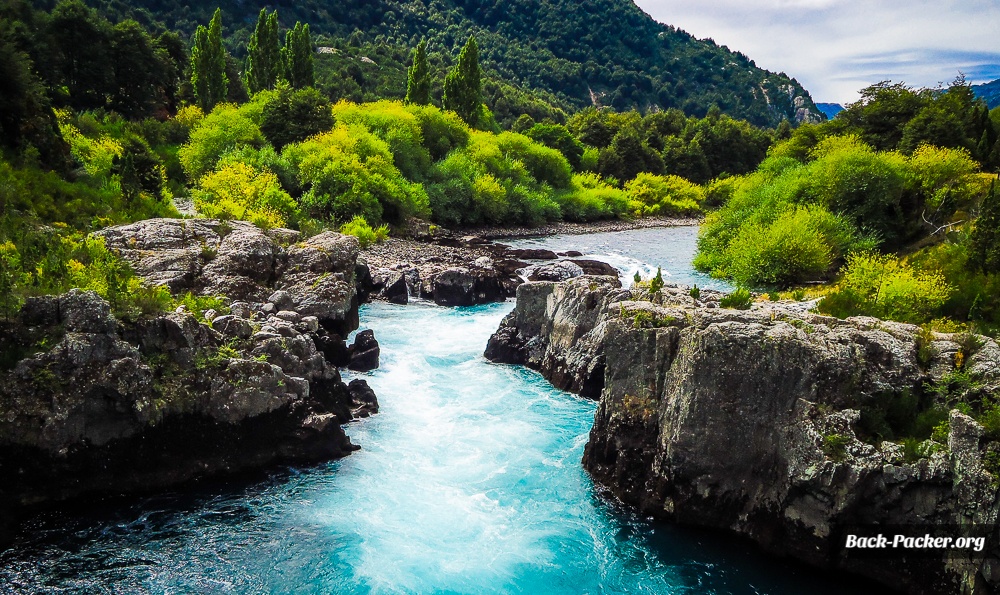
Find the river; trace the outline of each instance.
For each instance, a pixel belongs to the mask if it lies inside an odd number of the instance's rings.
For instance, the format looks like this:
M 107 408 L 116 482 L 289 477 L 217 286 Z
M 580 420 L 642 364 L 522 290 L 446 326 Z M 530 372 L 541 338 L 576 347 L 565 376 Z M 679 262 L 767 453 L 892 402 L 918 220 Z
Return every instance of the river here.
M 382 367 L 365 376 L 378 395 L 382 413 L 350 425 L 347 432 L 363 449 L 345 459 L 317 467 L 278 471 L 263 479 L 232 485 L 211 485 L 79 511 L 50 511 L 28 521 L 16 546 L 0 555 L 0 593 L 522 593 L 526 594 L 679 593 L 851 593 L 825 574 L 759 554 L 751 544 L 714 533 L 680 528 L 637 517 L 597 490 L 579 463 L 597 404 L 552 388 L 535 371 L 489 363 L 481 356 L 487 340 L 513 303 L 452 310 L 418 302 L 407 306 L 372 304 L 362 308 L 362 328 L 373 328 L 382 346 Z M 605 258 L 627 273 L 661 263 L 672 281 L 720 287 L 691 269 L 695 227 L 520 240 L 516 244 L 572 249 Z

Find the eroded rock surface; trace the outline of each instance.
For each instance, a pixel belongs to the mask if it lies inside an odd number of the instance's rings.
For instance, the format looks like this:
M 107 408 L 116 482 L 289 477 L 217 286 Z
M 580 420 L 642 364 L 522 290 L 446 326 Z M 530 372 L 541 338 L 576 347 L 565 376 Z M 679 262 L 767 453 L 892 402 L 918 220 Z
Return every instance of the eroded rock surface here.
M 486 356 L 496 361 L 525 364 L 537 368 L 557 386 L 601 399 L 583 462 L 595 479 L 646 514 L 685 523 L 726 529 L 753 539 L 767 550 L 821 566 L 846 569 L 913 593 L 993 593 L 1000 585 L 996 524 L 998 519 L 997 469 L 987 462 L 998 455 L 997 444 L 973 418 L 950 408 L 949 381 L 955 371 L 971 374 L 975 388 L 959 397 L 973 402 L 996 394 L 1000 385 L 1000 349 L 991 339 L 924 333 L 914 326 L 865 318 L 842 320 L 807 313 L 795 304 L 759 302 L 747 311 L 718 308 L 718 295 L 704 290 L 696 301 L 685 288 L 668 287 L 654 298 L 618 288 L 616 278 L 581 277 L 562 283 L 528 283 L 518 289 L 517 306 L 490 341 Z M 957 535 L 958 526 L 990 529 L 986 552 L 954 551 L 952 555 L 867 557 L 844 549 L 846 531 L 885 532 L 896 526 L 913 534 Z M 898 442 L 907 406 L 911 415 L 939 409 L 946 443 L 913 439 L 906 449 Z
M 68 499 L 152 490 L 203 477 L 240 472 L 279 463 L 329 460 L 356 450 L 341 425 L 378 411 L 377 397 L 362 379 L 345 385 L 337 368 L 353 364 L 366 371 L 378 366 L 378 344 L 369 330 L 349 349 L 342 338 L 358 327 L 358 291 L 365 291 L 366 268 L 357 266 L 357 239 L 329 232 L 302 241 L 292 230 L 263 231 L 243 222 L 157 219 L 103 230 L 100 234 L 131 263 L 139 274 L 177 294 L 225 295 L 229 312 L 189 312 L 183 305 L 174 312 L 131 320 L 117 320 L 107 302 L 94 293 L 75 290 L 63 295 L 28 299 L 18 316 L 0 325 L 0 524 L 23 507 Z

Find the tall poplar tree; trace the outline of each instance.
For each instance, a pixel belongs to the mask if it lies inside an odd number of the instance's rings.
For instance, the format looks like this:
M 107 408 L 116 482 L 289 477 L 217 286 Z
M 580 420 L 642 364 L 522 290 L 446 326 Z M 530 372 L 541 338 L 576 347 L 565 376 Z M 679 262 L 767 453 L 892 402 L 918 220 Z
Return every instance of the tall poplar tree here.
M 192 85 L 199 104 L 203 111 L 208 112 L 218 103 L 225 99 L 228 88 L 228 80 L 226 74 L 226 54 L 222 44 L 221 10 L 217 8 L 207 29 L 203 26 L 199 26 L 195 32 L 194 43 L 191 54 L 192 78 Z
M 260 91 L 274 88 L 281 74 L 282 67 L 280 59 L 280 50 L 278 30 L 277 9 L 268 15 L 266 8 L 261 10 L 254 30 L 247 45 L 247 56 L 245 70 L 245 82 L 250 95 Z
M 300 89 L 314 86 L 314 74 L 313 51 L 309 26 L 298 21 L 294 28 L 286 32 L 285 45 L 281 51 L 283 67 L 283 75 L 293 88 Z
M 479 123 L 482 107 L 481 69 L 479 64 L 478 47 L 474 36 L 471 36 L 459 55 L 458 63 L 448 74 L 445 79 L 443 100 L 445 108 L 456 112 L 469 126 L 475 126 Z
M 426 46 L 426 40 L 421 40 L 417 47 L 414 51 L 412 57 L 412 64 L 408 71 L 407 93 L 405 99 L 407 103 L 422 105 L 426 105 L 430 103 L 431 80 L 427 61 Z

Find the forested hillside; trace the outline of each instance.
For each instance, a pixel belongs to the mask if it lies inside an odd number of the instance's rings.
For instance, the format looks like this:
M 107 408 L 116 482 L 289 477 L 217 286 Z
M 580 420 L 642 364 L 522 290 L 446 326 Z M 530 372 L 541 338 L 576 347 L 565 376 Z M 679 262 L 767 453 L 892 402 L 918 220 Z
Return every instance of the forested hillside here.
M 503 80 L 507 85 L 534 91 L 566 112 L 596 104 L 622 110 L 679 108 L 689 115 L 704 116 L 713 104 L 732 117 L 772 127 L 783 119 L 798 120 L 823 119 L 807 92 L 792 78 L 758 69 L 750 58 L 653 20 L 629 0 L 510 0 L 346 0 L 335 2 L 306 0 L 297 2 L 280 1 L 266 6 L 278 9 L 281 27 L 290 27 L 297 21 L 309 23 L 315 36 L 326 36 L 326 42 L 348 52 L 365 47 L 373 63 L 362 62 L 358 54 L 346 74 L 361 86 L 381 86 L 381 97 L 401 98 L 405 92 L 404 58 L 421 37 L 429 40 L 430 53 L 446 63 L 471 34 L 476 35 L 482 49 L 482 61 L 489 77 Z M 87 0 L 113 20 L 132 18 L 152 29 L 165 28 L 179 31 L 185 38 L 210 18 L 217 4 L 196 4 L 166 0 Z M 221 5 L 233 54 L 239 58 L 262 3 L 222 0 Z M 55 3 L 49 0 L 35 3 L 49 10 Z M 515 89 L 507 89 L 505 95 L 517 95 Z
M 1000 107 L 1000 79 L 991 82 L 972 86 L 972 89 L 976 96 L 984 100 L 990 108 Z

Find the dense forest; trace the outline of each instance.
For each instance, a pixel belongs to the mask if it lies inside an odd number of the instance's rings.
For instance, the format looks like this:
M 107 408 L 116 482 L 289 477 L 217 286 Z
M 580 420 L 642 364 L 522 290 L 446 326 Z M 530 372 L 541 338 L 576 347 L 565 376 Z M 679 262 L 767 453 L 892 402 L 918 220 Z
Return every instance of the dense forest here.
M 692 116 L 704 116 L 714 104 L 728 115 L 763 126 L 775 126 L 783 119 L 822 118 L 809 95 L 793 78 L 761 70 L 748 57 L 653 20 L 629 0 L 520 0 L 500 2 L 496 0 L 345 1 L 333 3 L 307 0 L 300 2 L 276 2 L 281 27 L 289 28 L 297 21 L 309 23 L 320 45 L 340 49 L 340 56 L 330 55 L 334 68 L 349 76 L 342 87 L 339 79 L 327 79 L 332 88 L 355 95 L 336 95 L 357 101 L 377 98 L 356 93 L 378 91 L 378 98 L 402 98 L 405 91 L 405 58 L 420 39 L 426 39 L 432 59 L 447 67 L 467 38 L 474 34 L 483 48 L 482 63 L 488 77 L 496 81 L 491 92 L 517 104 L 524 91 L 536 94 L 546 103 L 568 112 L 590 105 L 610 106 L 620 111 L 677 108 Z M 211 18 L 216 5 L 155 1 L 90 0 L 110 20 L 134 19 L 152 31 L 174 30 L 186 37 Z M 240 60 L 261 4 L 228 0 L 219 4 L 230 31 L 227 43 L 229 51 Z M 38 6 L 50 10 L 55 2 L 37 1 Z
M 665 57 L 663 47 L 686 39 L 691 48 L 714 48 L 651 22 L 634 7 L 607 15 L 608 3 L 583 3 L 562 21 L 547 13 L 549 4 L 507 7 L 525 18 L 516 25 L 470 5 L 407 4 L 409 13 L 388 15 L 387 4 L 344 4 L 304 22 L 309 4 L 249 14 L 224 5 L 223 10 L 142 9 L 104 2 L 100 11 L 74 0 L 40 9 L 25 1 L 7 0 L 0 9 L 0 286 L 7 315 L 27 296 L 85 286 L 107 296 L 124 317 L 163 307 L 173 298 L 145 285 L 89 232 L 107 225 L 157 216 L 189 215 L 249 220 L 264 228 L 293 227 L 307 234 L 335 228 L 373 243 L 417 217 L 448 226 L 708 214 L 700 236 L 697 267 L 746 287 L 825 297 L 820 308 L 838 315 L 864 313 L 921 323 L 943 320 L 991 332 L 1000 326 L 1000 292 L 995 174 L 1000 163 L 1000 111 L 990 109 L 961 78 L 945 89 L 912 89 L 902 84 L 880 83 L 862 91 L 862 99 L 829 121 L 793 125 L 790 111 L 741 112 L 740 93 L 702 94 L 696 102 L 611 100 L 624 111 L 576 100 L 562 66 L 620 61 L 615 77 Z M 602 30 L 584 49 L 579 31 L 598 14 L 601 24 L 630 22 L 627 39 Z M 525 21 L 552 34 L 520 47 Z M 726 78 L 727 68 L 708 61 L 692 71 Z M 673 53 L 677 72 L 686 72 L 695 54 Z M 447 15 L 449 27 L 420 29 L 415 23 L 437 23 Z M 643 32 L 655 25 L 659 41 L 651 45 Z M 646 84 L 632 78 L 620 88 L 642 90 Z M 533 67 L 553 70 L 532 80 Z M 772 125 L 760 127 L 731 113 Z M 648 68 L 654 79 L 667 71 Z

